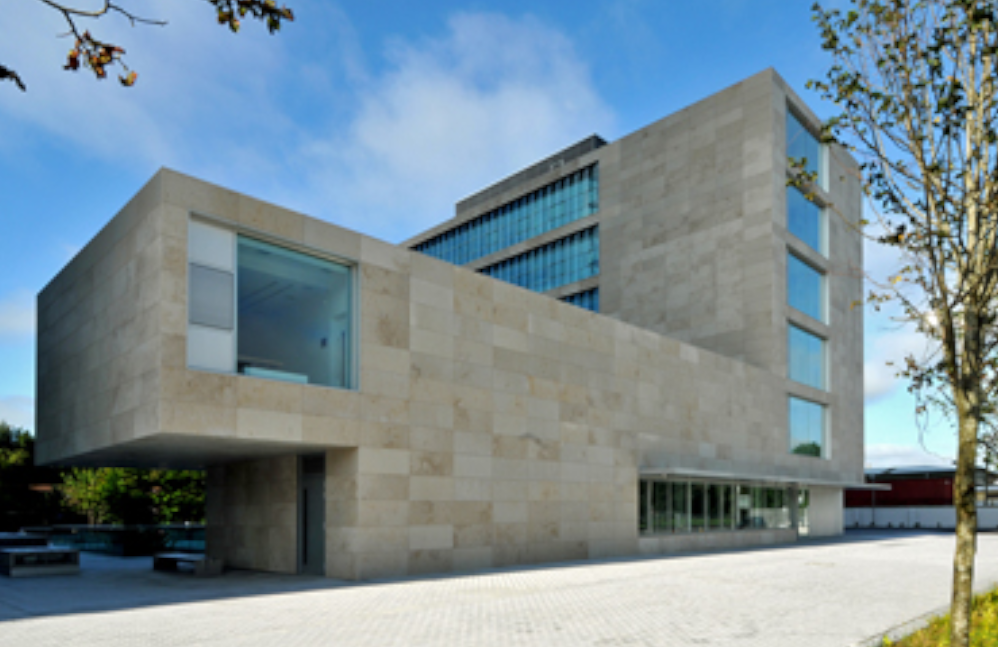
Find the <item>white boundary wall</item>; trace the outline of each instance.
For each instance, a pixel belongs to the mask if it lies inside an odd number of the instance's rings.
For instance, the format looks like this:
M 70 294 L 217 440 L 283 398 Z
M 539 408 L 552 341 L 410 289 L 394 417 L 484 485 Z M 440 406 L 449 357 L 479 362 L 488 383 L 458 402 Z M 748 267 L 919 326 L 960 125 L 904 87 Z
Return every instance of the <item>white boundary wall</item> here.
M 909 507 L 856 508 L 845 508 L 845 528 L 902 528 L 955 529 L 955 509 L 951 506 L 913 506 Z M 998 529 L 998 507 L 982 507 L 978 506 L 978 529 L 983 530 Z

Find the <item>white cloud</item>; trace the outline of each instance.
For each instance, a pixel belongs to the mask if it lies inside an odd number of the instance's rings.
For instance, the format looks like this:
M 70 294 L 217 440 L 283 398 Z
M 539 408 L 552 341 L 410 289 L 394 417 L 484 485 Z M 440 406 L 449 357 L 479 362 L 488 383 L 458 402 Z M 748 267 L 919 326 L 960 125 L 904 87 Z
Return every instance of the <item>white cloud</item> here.
M 879 282 L 886 282 L 890 275 L 896 273 L 899 268 L 903 267 L 903 256 L 897 248 L 882 244 L 868 238 L 863 239 L 864 269 L 868 277 Z M 870 236 L 880 235 L 884 233 L 882 226 L 875 222 L 867 226 L 866 233 Z M 867 214 L 870 208 L 866 206 Z
M 866 360 L 864 366 L 864 384 L 865 398 L 868 403 L 888 395 L 905 382 L 895 377 L 899 369 L 903 368 L 905 357 L 911 355 L 918 359 L 924 357 L 930 348 L 925 337 L 914 331 L 911 325 L 901 326 L 890 317 L 901 315 L 901 309 L 896 300 L 882 305 L 879 313 L 867 308 L 868 325 L 866 331 Z M 904 256 L 899 249 L 864 238 L 864 270 L 868 279 L 865 286 L 868 291 L 886 293 L 876 285 L 887 285 L 900 268 L 907 264 Z M 864 204 L 867 215 L 873 222 L 867 227 L 866 232 L 870 237 L 886 233 L 883 226 L 872 215 L 872 206 Z M 917 303 L 921 301 L 916 288 L 905 289 L 907 296 Z M 893 362 L 892 366 L 887 365 L 888 361 Z
M 54 38 L 64 27 L 58 14 L 37 2 L 14 3 L 5 18 L 23 27 L 5 34 L 5 63 L 23 73 L 29 92 L 0 92 L 0 140 L 32 151 L 30 133 L 44 132 L 75 145 L 75 154 L 114 161 L 132 171 L 166 166 L 390 240 L 398 240 L 452 215 L 455 201 L 594 132 L 612 130 L 613 114 L 597 93 L 586 64 L 566 35 L 535 18 L 486 13 L 455 14 L 438 37 L 391 42 L 376 65 L 371 65 L 347 16 L 328 3 L 305 1 L 295 7 L 298 20 L 274 38 L 260 24 L 247 24 L 237 37 L 216 25 L 205 2 L 183 9 L 171 0 L 148 0 L 143 15 L 168 19 L 168 27 L 131 26 L 112 15 L 90 25 L 98 36 L 128 49 L 126 61 L 141 75 L 135 88 L 119 88 L 116 79 L 97 84 L 87 71 L 72 73 L 61 70 L 70 42 Z
M 35 426 L 34 421 L 34 399 L 26 396 L 0 396 L 0 421 L 4 421 L 12 426 L 25 428 L 33 430 Z
M 905 365 L 905 358 L 910 355 L 918 359 L 925 357 L 930 347 L 924 335 L 913 330 L 910 326 L 892 331 L 882 331 L 872 334 L 868 330 L 867 357 L 864 362 L 864 397 L 868 404 L 888 395 L 905 382 L 895 376 Z
M 890 467 L 924 465 L 932 465 L 947 466 L 952 465 L 953 457 L 930 453 L 918 446 L 891 444 L 872 444 L 865 447 L 865 462 L 867 467 Z
M 402 238 L 452 215 L 456 200 L 613 123 L 613 116 L 596 92 L 587 68 L 567 37 L 533 18 L 512 19 L 498 14 L 459 14 L 451 19 L 446 37 L 415 43 L 396 43 L 388 50 L 389 71 L 362 84 L 359 108 L 347 132 L 335 132 L 302 146 L 310 185 L 318 195 L 310 210 L 342 224 L 389 238 Z
M 9 338 L 21 338 L 35 334 L 36 322 L 36 308 L 34 296 L 26 290 L 20 290 L 0 298 L 0 339 Z

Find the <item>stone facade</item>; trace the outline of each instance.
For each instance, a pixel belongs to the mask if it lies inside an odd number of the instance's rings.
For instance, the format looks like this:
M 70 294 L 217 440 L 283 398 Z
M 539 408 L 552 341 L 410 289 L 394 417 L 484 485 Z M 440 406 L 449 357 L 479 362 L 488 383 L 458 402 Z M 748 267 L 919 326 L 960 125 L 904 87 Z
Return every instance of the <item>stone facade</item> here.
M 297 493 L 298 463 L 295 455 L 283 455 L 278 457 L 213 465 L 208 468 L 206 501 L 207 515 L 211 522 L 206 534 L 206 548 L 210 557 L 218 558 L 230 567 L 292 573 L 297 571 L 297 550 L 298 528 Z
M 162 340 L 160 335 L 167 310 L 160 299 L 168 289 L 176 289 L 164 267 L 172 263 L 159 232 L 158 196 L 147 186 L 88 244 L 38 297 L 37 358 L 37 456 L 40 464 L 72 458 L 74 464 L 101 464 L 87 458 L 91 452 L 134 438 L 136 429 L 155 430 L 159 425 L 159 401 Z M 158 187 L 157 178 L 149 184 Z
M 857 163 L 841 148 L 829 151 L 827 190 L 813 186 L 817 201 L 827 207 L 828 257 L 815 252 L 787 231 L 786 187 L 788 174 L 786 119 L 789 108 L 815 126 L 820 120 L 771 68 L 613 142 L 594 146 L 588 139 L 458 203 L 456 217 L 404 242 L 408 248 L 594 164 L 599 165 L 599 212 L 467 264 L 469 269 L 479 269 L 598 224 L 601 268 L 597 276 L 547 292 L 555 298 L 594 287 L 600 288 L 600 313 L 758 367 L 775 376 L 787 378 L 788 321 L 819 332 L 827 343 L 828 389 L 820 391 L 785 378 L 783 391 L 827 406 L 830 449 L 838 469 L 847 469 L 851 481 L 861 483 L 863 458 L 862 309 L 852 305 L 862 300 L 862 243 L 856 224 L 862 212 Z M 787 254 L 788 248 L 827 276 L 827 320 L 820 323 L 787 306 Z M 646 449 L 644 465 L 680 465 L 686 459 L 655 440 Z
M 717 110 L 717 132 L 757 133 L 763 142 L 738 144 L 743 154 L 724 175 L 739 189 L 712 195 L 710 204 L 739 204 L 734 225 L 694 204 L 700 195 L 645 177 L 691 173 L 707 178 L 730 153 L 720 141 L 703 154 L 686 151 L 689 172 L 674 167 L 670 155 L 637 168 L 627 164 L 625 150 L 647 145 L 634 136 L 583 155 L 615 155 L 603 162 L 610 178 L 600 221 L 611 234 L 600 289 L 637 271 L 671 277 L 662 290 L 640 275 L 608 302 L 609 316 L 595 314 L 387 243 L 163 169 L 39 295 L 38 456 L 44 463 L 197 467 L 208 468 L 208 551 L 233 566 L 295 573 L 298 547 L 297 456 L 318 453 L 325 455 L 325 572 L 332 577 L 359 579 L 621 555 L 685 547 L 697 538 L 652 542 L 638 537 L 638 480 L 642 469 L 671 467 L 738 474 L 744 478 L 813 481 L 845 485 L 860 482 L 862 465 L 861 368 L 853 344 L 861 342 L 861 320 L 834 314 L 834 389 L 823 397 L 832 407 L 831 452 L 826 461 L 788 454 L 786 359 L 775 340 L 786 339 L 785 283 L 776 278 L 785 256 L 785 225 L 768 212 L 781 196 L 781 162 L 772 148 L 783 104 L 757 90 L 759 76 L 745 83 L 759 109 Z M 284 247 L 352 265 L 356 281 L 358 389 L 347 390 L 187 368 L 188 230 L 193 218 Z M 680 221 L 688 250 L 675 261 L 669 227 L 652 198 L 687 205 Z M 626 324 L 624 314 L 641 320 L 640 301 L 675 304 L 680 317 Z M 721 546 L 793 539 L 792 532 L 746 533 L 709 541 Z M 854 290 L 844 277 L 832 300 L 840 308 Z M 647 136 L 687 127 L 683 121 L 656 124 Z M 635 238 L 634 248 L 612 243 L 615 228 Z M 696 293 L 677 284 L 698 266 Z M 721 243 L 735 246 L 733 254 L 719 253 Z

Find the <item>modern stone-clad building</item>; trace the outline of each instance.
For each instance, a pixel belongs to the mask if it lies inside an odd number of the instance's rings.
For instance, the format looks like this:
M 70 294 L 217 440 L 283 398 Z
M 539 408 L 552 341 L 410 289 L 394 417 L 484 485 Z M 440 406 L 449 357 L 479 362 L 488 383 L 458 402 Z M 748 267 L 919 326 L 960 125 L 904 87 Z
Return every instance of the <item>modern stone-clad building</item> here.
M 817 119 L 771 69 L 612 143 L 593 136 L 458 203 L 456 217 L 401 245 L 390 244 L 172 172 L 161 170 L 38 296 L 38 461 L 59 464 L 201 467 L 208 470 L 208 551 L 229 566 L 355 579 L 624 555 L 795 541 L 799 534 L 830 535 L 842 532 L 842 490 L 863 482 L 862 313 L 849 305 L 861 297 L 861 241 L 849 222 L 859 219 L 860 195 L 853 159 L 816 143 Z M 787 186 L 788 157 L 804 158 L 819 180 L 806 194 Z

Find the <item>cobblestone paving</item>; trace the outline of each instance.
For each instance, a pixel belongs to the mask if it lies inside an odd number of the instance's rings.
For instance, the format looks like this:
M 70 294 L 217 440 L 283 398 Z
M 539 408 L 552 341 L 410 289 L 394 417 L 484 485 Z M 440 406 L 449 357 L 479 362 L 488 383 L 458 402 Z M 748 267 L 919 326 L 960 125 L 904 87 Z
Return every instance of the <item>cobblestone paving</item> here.
M 629 559 L 499 571 L 473 575 L 354 584 L 311 578 L 235 572 L 213 579 L 195 579 L 184 574 L 152 573 L 149 558 L 120 559 L 85 554 L 81 576 L 10 580 L 0 577 L 0 647 L 260 646 L 367 645 L 380 647 L 437 645 L 566 646 L 618 646 L 847 647 L 947 604 L 954 537 L 950 534 L 884 533 L 861 532 L 839 541 L 804 543 L 789 547 L 665 558 Z M 998 582 L 998 534 L 980 535 L 976 582 L 981 588 Z

